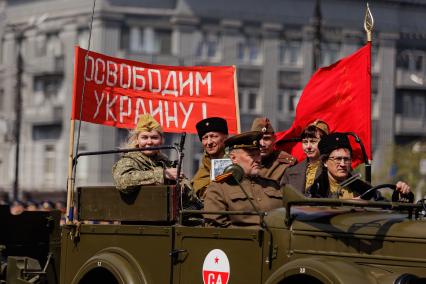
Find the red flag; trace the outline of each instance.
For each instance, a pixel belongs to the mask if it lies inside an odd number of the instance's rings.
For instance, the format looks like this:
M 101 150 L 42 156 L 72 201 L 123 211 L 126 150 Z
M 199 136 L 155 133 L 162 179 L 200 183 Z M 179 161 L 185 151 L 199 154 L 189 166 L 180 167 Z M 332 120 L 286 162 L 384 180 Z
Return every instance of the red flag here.
M 300 137 L 301 133 L 306 126 L 317 119 L 320 119 L 328 123 L 331 132 L 354 132 L 361 140 L 364 144 L 368 158 L 371 160 L 371 72 L 370 64 L 371 60 L 371 44 L 368 43 L 350 56 L 344 58 L 329 66 L 321 68 L 314 74 L 306 86 L 301 96 L 296 109 L 296 115 L 293 124 L 290 129 L 277 134 L 277 143 L 283 146 L 278 146 L 294 155 L 299 161 L 304 159 L 305 156 L 302 150 L 301 143 L 283 143 L 285 139 Z M 353 167 L 363 162 L 360 146 L 354 140 L 350 138 L 354 154 Z

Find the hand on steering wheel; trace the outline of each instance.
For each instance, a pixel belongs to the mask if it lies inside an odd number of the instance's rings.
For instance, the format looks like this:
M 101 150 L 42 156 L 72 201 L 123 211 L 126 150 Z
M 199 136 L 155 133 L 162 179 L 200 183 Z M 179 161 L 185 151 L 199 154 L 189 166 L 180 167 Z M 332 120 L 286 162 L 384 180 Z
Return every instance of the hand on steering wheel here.
M 394 184 L 381 184 L 371 188 L 365 192 L 360 196 L 361 199 L 368 200 L 375 196 L 378 189 L 385 188 L 389 188 L 393 190 L 392 198 L 392 202 L 400 202 L 413 203 L 414 199 L 414 195 L 412 192 L 404 193 L 398 190 L 396 185 Z

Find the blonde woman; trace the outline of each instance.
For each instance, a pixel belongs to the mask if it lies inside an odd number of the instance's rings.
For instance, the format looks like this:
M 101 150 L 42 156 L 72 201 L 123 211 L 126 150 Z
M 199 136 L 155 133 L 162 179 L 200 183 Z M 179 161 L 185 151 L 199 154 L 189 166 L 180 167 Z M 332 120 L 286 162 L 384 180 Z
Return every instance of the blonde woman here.
M 133 191 L 137 186 L 144 185 L 168 184 L 176 180 L 177 170 L 175 167 L 167 167 L 171 164 L 167 157 L 158 150 L 146 150 L 142 151 L 125 153 L 122 158 L 113 166 L 112 173 L 116 188 L 125 193 Z M 130 132 L 128 143 L 128 148 L 146 148 L 160 146 L 163 144 L 164 136 L 161 126 L 150 114 L 145 114 L 140 117 L 135 129 Z

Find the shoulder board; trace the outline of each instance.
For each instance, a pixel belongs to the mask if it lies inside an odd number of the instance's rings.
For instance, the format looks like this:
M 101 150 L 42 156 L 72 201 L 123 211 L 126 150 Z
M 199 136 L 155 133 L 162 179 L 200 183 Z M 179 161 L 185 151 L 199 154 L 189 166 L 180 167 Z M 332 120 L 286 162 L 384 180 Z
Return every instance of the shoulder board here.
M 293 165 L 297 163 L 297 159 L 290 154 L 284 151 L 281 151 L 278 156 L 277 159 L 278 162 L 288 164 Z
M 218 183 L 224 182 L 228 180 L 229 180 L 230 177 L 232 177 L 232 173 L 224 173 L 226 174 L 222 174 L 217 176 L 216 175 L 215 182 L 220 182 Z

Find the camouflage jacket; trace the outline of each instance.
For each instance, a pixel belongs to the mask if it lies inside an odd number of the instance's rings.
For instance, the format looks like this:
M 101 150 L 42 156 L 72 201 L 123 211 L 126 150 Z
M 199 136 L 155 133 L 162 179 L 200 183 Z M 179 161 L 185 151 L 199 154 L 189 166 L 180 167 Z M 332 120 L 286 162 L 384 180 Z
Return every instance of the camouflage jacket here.
M 141 152 L 130 152 L 125 154 L 122 158 L 115 163 L 112 169 L 112 173 L 115 185 L 121 191 L 125 193 L 133 191 L 137 186 L 144 185 L 164 184 L 164 169 L 169 162 L 166 156 L 160 153 L 152 157 L 148 157 Z

